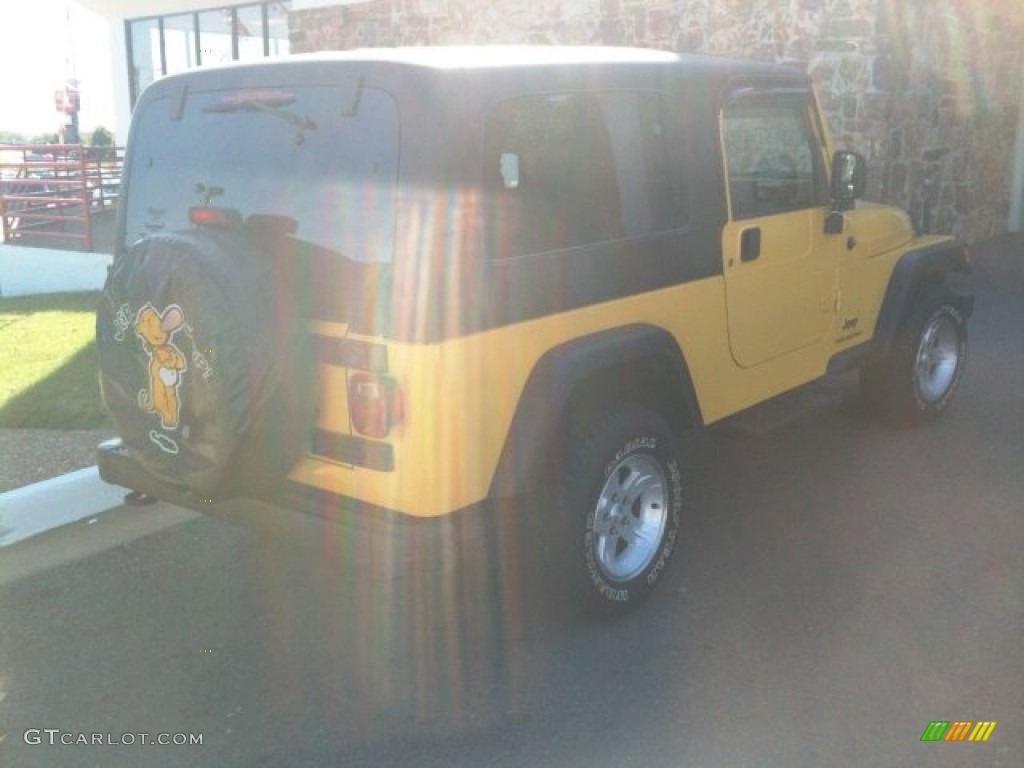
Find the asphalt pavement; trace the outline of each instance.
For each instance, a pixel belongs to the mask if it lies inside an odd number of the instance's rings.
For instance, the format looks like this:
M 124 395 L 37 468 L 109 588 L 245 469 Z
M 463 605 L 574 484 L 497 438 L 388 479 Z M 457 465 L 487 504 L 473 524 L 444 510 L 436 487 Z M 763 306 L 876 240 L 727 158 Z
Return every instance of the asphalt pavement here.
M 0 549 L 0 765 L 6 766 L 454 766 L 785 766 L 1020 766 L 1024 759 L 1024 254 L 1015 240 L 977 253 L 969 366 L 956 401 L 939 422 L 920 430 L 892 430 L 868 418 L 853 376 L 832 380 L 813 411 L 761 430 L 711 428 L 686 443 L 687 509 L 677 558 L 650 602 L 628 618 L 605 623 L 577 618 L 565 605 L 556 575 L 536 566 L 535 543 L 505 532 L 490 543 L 487 569 L 425 578 L 400 572 L 390 581 L 368 582 L 348 565 L 344 541 L 326 534 L 317 550 L 291 548 L 241 528 L 162 505 L 116 508 Z M 933 721 L 996 722 L 987 742 L 921 742 Z

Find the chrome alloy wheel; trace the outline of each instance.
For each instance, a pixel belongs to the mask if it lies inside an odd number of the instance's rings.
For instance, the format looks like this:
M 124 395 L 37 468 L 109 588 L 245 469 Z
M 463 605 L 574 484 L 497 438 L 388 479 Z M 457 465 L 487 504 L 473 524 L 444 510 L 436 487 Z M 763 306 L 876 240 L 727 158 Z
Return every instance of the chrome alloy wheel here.
M 919 397 L 926 402 L 933 403 L 940 400 L 954 383 L 959 361 L 960 349 L 960 339 L 958 330 L 952 319 L 947 314 L 938 314 L 928 325 L 923 332 L 918 348 L 915 366 L 915 376 Z
M 638 576 L 655 558 L 665 533 L 668 516 L 666 478 L 659 462 L 649 455 L 635 454 L 621 460 L 609 474 L 598 498 L 594 513 L 593 538 L 592 545 L 595 562 L 605 576 L 614 581 L 625 582 Z

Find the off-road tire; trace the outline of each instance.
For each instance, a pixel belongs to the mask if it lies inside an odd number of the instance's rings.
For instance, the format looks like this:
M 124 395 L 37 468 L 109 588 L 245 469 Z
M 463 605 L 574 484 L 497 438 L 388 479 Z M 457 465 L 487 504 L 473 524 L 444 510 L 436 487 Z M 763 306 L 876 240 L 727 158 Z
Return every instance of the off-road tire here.
M 589 429 L 573 436 L 569 445 L 568 471 L 560 488 L 558 507 L 566 522 L 564 554 L 571 583 L 589 612 L 606 615 L 628 612 L 647 597 L 661 577 L 676 546 L 683 503 L 681 466 L 675 440 L 662 419 L 647 409 L 633 405 L 623 405 Z
M 884 421 L 900 426 L 918 426 L 928 423 L 945 411 L 957 389 L 965 367 L 967 351 L 967 324 L 951 293 L 946 288 L 933 288 L 922 293 L 911 309 L 886 357 L 878 363 L 863 367 L 860 371 L 860 385 L 866 404 Z

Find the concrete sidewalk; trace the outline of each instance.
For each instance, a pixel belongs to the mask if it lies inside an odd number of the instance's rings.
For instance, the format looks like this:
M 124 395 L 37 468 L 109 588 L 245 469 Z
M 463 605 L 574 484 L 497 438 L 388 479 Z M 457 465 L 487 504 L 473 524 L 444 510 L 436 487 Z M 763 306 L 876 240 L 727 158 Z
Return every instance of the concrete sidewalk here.
M 111 254 L 74 251 L 18 245 L 0 244 L 0 297 L 72 292 L 98 291 L 103 288 L 108 268 L 112 263 L 113 258 Z
M 121 505 L 126 489 L 107 484 L 100 479 L 97 468 L 93 466 L 0 494 L 0 548 L 6 547 L 52 529 L 93 516 Z

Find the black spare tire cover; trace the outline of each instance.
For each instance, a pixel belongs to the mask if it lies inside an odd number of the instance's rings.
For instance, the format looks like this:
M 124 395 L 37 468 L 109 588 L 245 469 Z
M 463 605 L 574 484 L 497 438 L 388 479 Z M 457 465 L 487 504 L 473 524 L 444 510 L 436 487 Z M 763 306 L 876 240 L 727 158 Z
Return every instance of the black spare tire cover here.
M 186 488 L 203 501 L 263 488 L 281 478 L 307 440 L 312 419 L 314 368 L 303 309 L 308 306 L 295 271 L 274 264 L 270 247 L 239 232 L 198 230 L 178 233 L 160 233 L 141 240 L 114 263 L 108 275 L 97 317 L 97 340 L 102 398 L 124 443 L 142 466 L 159 479 Z

